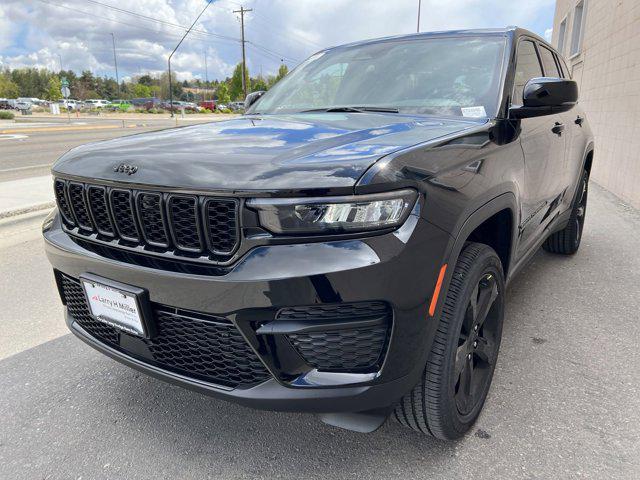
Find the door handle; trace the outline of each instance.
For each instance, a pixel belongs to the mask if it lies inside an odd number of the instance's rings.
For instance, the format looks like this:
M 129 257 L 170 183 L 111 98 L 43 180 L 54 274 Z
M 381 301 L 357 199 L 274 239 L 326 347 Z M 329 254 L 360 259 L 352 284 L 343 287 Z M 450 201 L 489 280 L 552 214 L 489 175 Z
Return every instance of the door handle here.
M 575 123 L 580 126 L 582 126 L 583 122 L 584 122 L 584 118 L 580 116 L 577 116 Z
M 565 128 L 565 125 L 559 122 L 555 122 L 555 124 L 553 128 L 551 129 L 554 134 L 561 135 Z

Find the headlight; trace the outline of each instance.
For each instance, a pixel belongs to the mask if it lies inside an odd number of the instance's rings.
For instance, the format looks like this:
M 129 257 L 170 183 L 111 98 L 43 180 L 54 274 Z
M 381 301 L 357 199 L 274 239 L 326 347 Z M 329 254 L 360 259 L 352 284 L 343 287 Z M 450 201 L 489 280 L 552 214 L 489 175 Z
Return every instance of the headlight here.
M 286 199 L 250 199 L 247 204 L 258 211 L 261 226 L 276 234 L 329 233 L 339 233 L 360 232 L 398 227 L 406 220 L 417 198 L 416 190 L 406 189 L 379 194 L 336 197 L 329 197 Z

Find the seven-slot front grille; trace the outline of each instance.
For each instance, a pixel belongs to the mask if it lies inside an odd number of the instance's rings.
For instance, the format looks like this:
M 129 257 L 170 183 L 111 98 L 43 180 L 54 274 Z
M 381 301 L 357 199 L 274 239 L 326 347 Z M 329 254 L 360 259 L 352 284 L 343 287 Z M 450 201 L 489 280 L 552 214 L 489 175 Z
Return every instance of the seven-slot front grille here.
M 207 257 L 213 261 L 224 260 L 234 254 L 240 243 L 238 215 L 239 202 L 235 199 L 158 192 L 111 187 L 83 183 L 56 178 L 54 182 L 54 192 L 65 226 L 70 233 L 103 242 L 132 247 L 143 247 L 152 253 L 170 253 L 188 257 Z
M 199 313 L 181 311 L 171 307 L 156 304 L 152 305 L 155 334 L 150 340 L 134 337 L 96 320 L 91 317 L 82 287 L 78 281 L 59 273 L 62 293 L 70 315 L 76 323 L 92 337 L 112 348 L 168 371 L 230 387 L 260 383 L 270 378 L 271 376 L 239 331 L 228 319 Z M 141 345 L 134 351 L 130 350 L 134 345 Z

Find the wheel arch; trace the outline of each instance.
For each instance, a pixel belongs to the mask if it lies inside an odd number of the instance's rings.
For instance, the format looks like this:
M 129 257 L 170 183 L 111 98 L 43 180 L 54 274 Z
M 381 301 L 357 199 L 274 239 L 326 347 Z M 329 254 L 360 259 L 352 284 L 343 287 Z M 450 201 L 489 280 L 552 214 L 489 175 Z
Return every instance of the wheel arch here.
M 443 261 L 447 266 L 442 285 L 442 295 L 448 290 L 456 263 L 465 245 L 469 241 L 488 244 L 496 251 L 501 260 L 506 280 L 514 261 L 514 251 L 517 244 L 518 226 L 518 210 L 516 196 L 511 192 L 506 192 L 494 198 L 477 209 L 467 218 L 455 234 L 451 234 L 451 242 Z M 437 301 L 438 305 L 434 316 L 440 316 L 443 302 Z M 500 233 L 508 232 L 508 241 L 500 237 Z M 496 233 L 491 227 L 500 225 L 500 230 Z M 492 239 L 491 234 L 495 235 Z
M 453 244 L 448 257 L 448 265 L 454 265 L 467 240 L 487 244 L 496 250 L 502 262 L 504 271 L 506 276 L 512 263 L 514 247 L 517 239 L 517 203 L 515 195 L 511 192 L 507 192 L 496 197 L 475 210 L 465 221 L 460 229 L 453 237 Z M 501 233 L 508 232 L 508 238 L 499 238 Z M 490 227 L 500 227 L 497 231 Z
M 584 156 L 583 165 L 583 169 L 587 170 L 588 173 L 591 174 L 592 165 L 593 161 L 594 153 L 594 145 L 592 141 L 587 147 Z

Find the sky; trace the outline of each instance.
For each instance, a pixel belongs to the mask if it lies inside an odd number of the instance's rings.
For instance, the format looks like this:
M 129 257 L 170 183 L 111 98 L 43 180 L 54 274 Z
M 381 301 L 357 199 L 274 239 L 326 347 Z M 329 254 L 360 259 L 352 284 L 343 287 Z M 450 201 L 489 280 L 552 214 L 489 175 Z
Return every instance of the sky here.
M 115 76 L 113 45 L 114 39 L 120 80 L 148 73 L 154 75 L 166 70 L 168 55 L 206 4 L 206 0 L 0 0 L 0 68 L 35 67 L 58 71 L 60 67 L 77 71 L 90 70 L 100 76 Z M 172 59 L 172 67 L 180 80 L 203 79 L 220 79 L 230 76 L 241 55 L 239 14 L 233 12 L 242 6 L 254 11 L 245 14 L 245 25 L 248 68 L 252 75 L 275 73 L 282 61 L 290 68 L 322 48 L 364 39 L 411 33 L 416 31 L 418 0 L 214 0 Z M 550 37 L 556 0 L 422 0 L 421 31 L 493 27 L 516 25 L 529 29 L 542 36 Z

